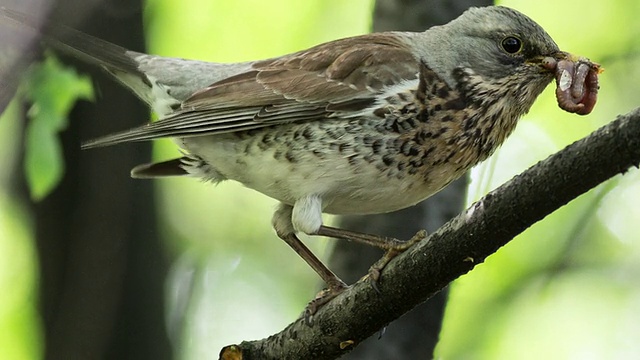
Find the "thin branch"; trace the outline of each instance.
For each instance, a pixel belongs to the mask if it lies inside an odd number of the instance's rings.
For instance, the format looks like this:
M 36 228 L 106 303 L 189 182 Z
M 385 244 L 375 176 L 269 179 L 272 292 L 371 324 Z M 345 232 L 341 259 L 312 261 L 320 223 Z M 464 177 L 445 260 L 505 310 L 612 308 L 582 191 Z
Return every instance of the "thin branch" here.
M 631 167 L 640 164 L 640 107 L 610 123 L 537 164 L 490 193 L 427 238 L 397 258 L 387 266 L 378 285 L 380 293 L 376 292 L 368 282 L 360 282 L 327 304 L 314 316 L 312 327 L 299 318 L 281 332 L 262 340 L 248 341 L 224 348 L 221 353 L 222 359 L 232 359 L 241 354 L 242 360 L 269 359 L 334 359 L 345 353 L 398 317 L 435 294 L 455 279 L 466 273 L 530 226 L 577 197 L 617 174 L 623 174 Z

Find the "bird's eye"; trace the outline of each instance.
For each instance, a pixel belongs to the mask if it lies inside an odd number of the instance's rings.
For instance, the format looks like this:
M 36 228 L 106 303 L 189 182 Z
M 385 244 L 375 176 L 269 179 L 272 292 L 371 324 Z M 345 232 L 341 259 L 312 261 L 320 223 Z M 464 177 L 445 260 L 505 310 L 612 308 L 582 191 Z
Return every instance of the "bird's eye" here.
M 511 36 L 504 38 L 501 43 L 502 48 L 508 53 L 511 54 L 515 54 L 521 51 L 523 46 L 521 40 L 515 37 Z

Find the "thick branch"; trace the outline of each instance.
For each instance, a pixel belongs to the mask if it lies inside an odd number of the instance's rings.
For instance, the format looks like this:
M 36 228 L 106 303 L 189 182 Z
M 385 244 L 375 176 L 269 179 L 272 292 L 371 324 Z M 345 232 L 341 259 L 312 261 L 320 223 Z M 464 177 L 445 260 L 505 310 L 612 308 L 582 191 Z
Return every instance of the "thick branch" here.
M 239 345 L 227 347 L 220 354 L 226 359 L 241 351 L 243 360 L 268 359 L 335 359 L 401 315 L 438 292 L 449 283 L 470 270 L 527 228 L 575 198 L 615 175 L 626 172 L 632 166 L 638 167 L 640 160 L 640 108 L 617 119 L 530 168 L 487 195 L 426 239 L 398 257 L 385 268 L 377 293 L 368 282 L 359 282 L 326 305 L 314 317 L 310 327 L 300 318 L 279 333 L 262 340 L 243 342 Z

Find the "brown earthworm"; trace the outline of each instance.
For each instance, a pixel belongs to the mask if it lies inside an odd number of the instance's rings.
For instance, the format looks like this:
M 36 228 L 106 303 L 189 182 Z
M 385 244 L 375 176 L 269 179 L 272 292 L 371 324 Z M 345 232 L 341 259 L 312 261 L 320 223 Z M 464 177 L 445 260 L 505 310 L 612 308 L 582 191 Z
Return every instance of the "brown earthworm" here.
M 586 77 L 585 84 L 587 88 L 587 91 L 582 100 L 582 102 L 585 106 L 577 114 L 584 115 L 589 114 L 593 109 L 596 103 L 597 99 L 597 95 L 599 88 L 598 75 L 601 71 L 600 65 L 594 64 L 594 66 L 591 66 L 588 72 Z
M 583 63 L 579 63 L 575 72 L 575 77 L 573 81 L 573 86 L 571 90 L 571 96 L 574 101 L 580 101 L 584 96 L 585 86 L 585 81 L 588 73 L 590 69 L 590 65 Z
M 561 60 L 557 63 L 556 70 L 556 78 L 557 84 L 556 95 L 559 106 L 566 111 L 583 115 L 589 114 L 595 105 L 597 99 L 598 85 L 598 74 L 600 71 L 600 66 L 585 59 L 579 59 L 578 61 L 566 60 Z

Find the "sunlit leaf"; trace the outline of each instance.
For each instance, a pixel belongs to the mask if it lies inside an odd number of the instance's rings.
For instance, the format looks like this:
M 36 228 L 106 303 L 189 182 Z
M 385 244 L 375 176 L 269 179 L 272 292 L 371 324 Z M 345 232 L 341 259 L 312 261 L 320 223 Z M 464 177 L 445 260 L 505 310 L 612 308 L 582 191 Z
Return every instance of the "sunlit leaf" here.
M 36 200 L 42 199 L 55 187 L 62 177 L 64 170 L 61 145 L 57 134 L 68 126 L 68 115 L 74 103 L 79 99 L 93 99 L 93 91 L 91 83 L 87 77 L 78 75 L 73 69 L 63 66 L 54 56 L 48 55 L 44 61 L 32 67 L 26 77 L 21 90 L 22 96 L 29 101 L 32 105 L 27 114 L 29 121 L 26 131 L 25 170 L 32 198 Z

